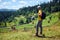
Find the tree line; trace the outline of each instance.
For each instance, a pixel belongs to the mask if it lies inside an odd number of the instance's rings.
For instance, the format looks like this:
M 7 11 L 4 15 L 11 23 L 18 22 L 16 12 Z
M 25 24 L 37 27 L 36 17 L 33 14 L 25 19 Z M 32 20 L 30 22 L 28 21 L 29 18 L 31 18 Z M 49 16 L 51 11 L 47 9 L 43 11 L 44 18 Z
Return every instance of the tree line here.
M 25 16 L 26 20 L 26 24 L 27 23 L 31 22 L 31 17 L 34 16 L 35 16 L 36 19 L 37 16 L 37 6 L 41 5 L 39 6 L 41 6 L 43 11 L 46 12 L 46 15 L 50 15 L 51 13 L 60 11 L 60 0 L 52 0 L 52 1 L 45 3 L 44 1 L 44 3 L 33 6 L 24 7 L 17 10 L 13 12 L 14 11 L 8 11 L 0 12 L 0 23 L 3 22 L 5 23 L 5 27 L 6 26 L 6 22 L 11 22 L 15 19 L 13 18 L 16 17 L 20 15 Z M 20 23 L 24 24 L 23 23 L 22 19 L 21 22 L 18 23 Z M 34 15 L 35 13 L 36 15 Z

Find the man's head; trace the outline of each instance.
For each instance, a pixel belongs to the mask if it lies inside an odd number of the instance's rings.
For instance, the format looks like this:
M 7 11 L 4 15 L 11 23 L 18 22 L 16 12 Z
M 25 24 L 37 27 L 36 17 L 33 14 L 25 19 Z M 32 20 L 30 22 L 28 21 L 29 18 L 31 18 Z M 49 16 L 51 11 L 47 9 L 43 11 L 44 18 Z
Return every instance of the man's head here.
M 40 10 L 41 10 L 41 6 L 37 6 L 37 9 Z

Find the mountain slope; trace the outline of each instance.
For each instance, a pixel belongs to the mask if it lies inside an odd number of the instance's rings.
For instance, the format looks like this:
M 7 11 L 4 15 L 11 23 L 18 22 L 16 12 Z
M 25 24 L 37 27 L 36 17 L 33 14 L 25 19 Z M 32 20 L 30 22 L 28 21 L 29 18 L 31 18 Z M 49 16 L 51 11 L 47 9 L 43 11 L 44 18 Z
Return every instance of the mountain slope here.
M 59 27 L 60 22 L 59 20 L 56 24 L 49 27 L 43 27 L 43 32 L 45 35 L 45 37 L 41 38 L 43 37 L 37 37 L 33 34 L 35 34 L 35 28 L 31 29 L 28 31 L 27 32 L 24 30 L 12 31 L 4 33 L 0 33 L 0 39 L 3 40 L 29 40 L 27 39 L 32 40 L 60 40 L 60 30 L 59 32 L 60 28 L 60 25 Z

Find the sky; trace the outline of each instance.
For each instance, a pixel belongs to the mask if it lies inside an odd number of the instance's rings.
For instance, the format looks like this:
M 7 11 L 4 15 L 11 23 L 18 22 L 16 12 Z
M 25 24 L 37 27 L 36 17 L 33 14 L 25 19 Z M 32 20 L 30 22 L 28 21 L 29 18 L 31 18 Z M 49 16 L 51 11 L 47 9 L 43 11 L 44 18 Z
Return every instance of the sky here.
M 32 6 L 43 3 L 44 2 L 50 2 L 50 0 L 0 0 L 0 9 L 18 9 L 24 7 Z

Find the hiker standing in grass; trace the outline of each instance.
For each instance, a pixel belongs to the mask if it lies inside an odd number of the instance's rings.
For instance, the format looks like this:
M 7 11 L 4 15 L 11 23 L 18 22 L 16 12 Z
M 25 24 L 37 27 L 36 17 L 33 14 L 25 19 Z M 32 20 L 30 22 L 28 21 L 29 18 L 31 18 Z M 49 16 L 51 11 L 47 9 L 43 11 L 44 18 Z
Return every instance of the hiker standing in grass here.
M 39 36 L 38 33 L 39 27 L 40 29 L 40 36 L 45 36 L 42 34 L 42 19 L 43 21 L 42 16 L 45 17 L 41 14 L 43 13 L 41 7 L 42 6 L 39 6 L 37 7 L 38 11 L 38 22 L 36 28 L 36 36 Z

